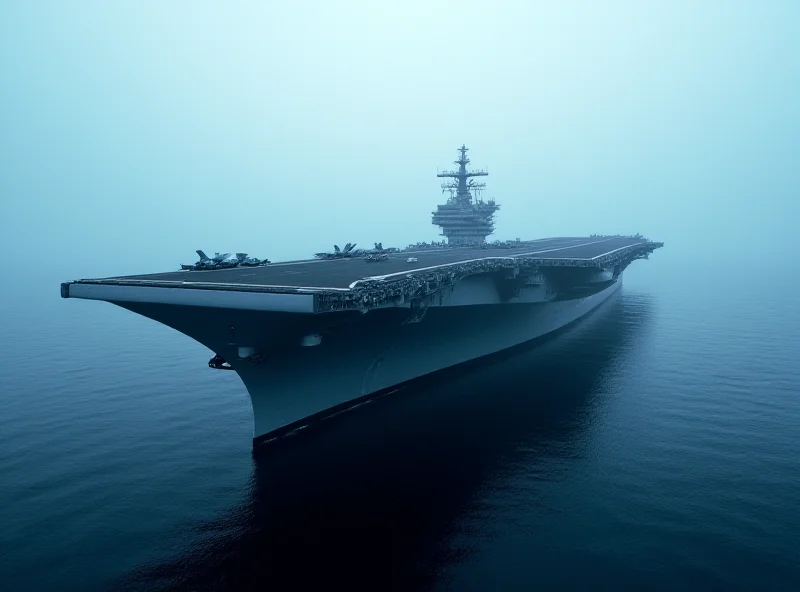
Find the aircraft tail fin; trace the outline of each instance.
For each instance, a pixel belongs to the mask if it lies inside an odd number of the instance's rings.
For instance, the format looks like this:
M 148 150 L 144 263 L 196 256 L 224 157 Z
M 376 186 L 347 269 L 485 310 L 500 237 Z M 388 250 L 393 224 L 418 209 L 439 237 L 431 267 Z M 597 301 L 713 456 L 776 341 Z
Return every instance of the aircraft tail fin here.
M 200 258 L 201 261 L 206 261 L 210 260 L 208 256 L 201 250 L 196 250 L 196 252 Z

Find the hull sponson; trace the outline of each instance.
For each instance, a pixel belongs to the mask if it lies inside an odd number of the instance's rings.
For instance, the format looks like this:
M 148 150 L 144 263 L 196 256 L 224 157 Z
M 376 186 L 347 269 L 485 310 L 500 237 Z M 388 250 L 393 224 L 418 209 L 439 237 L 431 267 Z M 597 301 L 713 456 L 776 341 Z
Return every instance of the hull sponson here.
M 254 444 L 267 439 L 328 410 L 341 408 L 392 387 L 449 367 L 508 349 L 560 329 L 596 308 L 620 287 L 620 277 L 600 291 L 586 297 L 546 302 L 430 307 L 418 322 L 409 322 L 411 313 L 408 308 L 378 309 L 365 313 L 356 311 L 316 314 L 303 314 L 180 306 L 148 302 L 114 302 L 122 307 L 151 318 L 186 334 L 227 359 L 243 381 L 251 397 L 254 419 Z M 237 344 L 247 343 L 263 354 L 263 361 L 255 363 L 238 358 Z M 312 347 L 300 346 L 300 337 L 319 333 L 322 342 Z

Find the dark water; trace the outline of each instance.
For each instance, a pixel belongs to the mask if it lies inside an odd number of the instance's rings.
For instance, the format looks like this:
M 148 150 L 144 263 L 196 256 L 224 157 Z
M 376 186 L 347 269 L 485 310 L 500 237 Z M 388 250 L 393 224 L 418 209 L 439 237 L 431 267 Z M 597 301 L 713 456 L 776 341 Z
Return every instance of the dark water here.
M 512 357 L 384 398 L 276 445 L 254 459 L 250 453 L 251 420 L 248 396 L 234 374 L 207 370 L 208 351 L 173 331 L 106 304 L 59 300 L 57 275 L 3 306 L 0 442 L 0 578 L 6 590 L 302 588 L 477 590 L 598 589 L 795 590 L 800 588 L 800 314 L 796 280 L 777 269 L 690 265 L 659 255 L 632 266 L 621 294 L 566 333 Z

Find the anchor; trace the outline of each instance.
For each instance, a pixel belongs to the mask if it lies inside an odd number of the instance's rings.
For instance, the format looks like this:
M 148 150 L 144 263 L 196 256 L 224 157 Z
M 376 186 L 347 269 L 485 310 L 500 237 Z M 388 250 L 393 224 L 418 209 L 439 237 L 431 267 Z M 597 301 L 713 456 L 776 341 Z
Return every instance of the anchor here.
M 232 366 L 221 356 L 217 354 L 209 360 L 208 365 L 211 369 L 226 370 L 233 370 Z

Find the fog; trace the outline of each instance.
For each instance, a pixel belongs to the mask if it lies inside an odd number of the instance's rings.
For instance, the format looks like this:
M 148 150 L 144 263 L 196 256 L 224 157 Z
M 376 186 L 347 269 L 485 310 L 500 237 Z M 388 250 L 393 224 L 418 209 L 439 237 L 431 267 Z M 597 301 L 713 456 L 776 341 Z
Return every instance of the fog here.
M 7 2 L 0 23 L 0 196 L 0 245 L 12 271 L 50 280 L 55 298 L 59 281 L 103 275 L 167 270 L 197 260 L 193 250 L 242 251 L 274 260 L 306 256 L 349 241 L 397 246 L 438 237 L 429 215 L 444 198 L 435 172 L 452 166 L 457 147 L 466 142 L 473 166 L 489 168 L 485 194 L 500 203 L 495 238 L 536 238 L 558 235 L 637 233 L 668 244 L 656 257 L 699 257 L 704 265 L 721 256 L 753 262 L 774 254 L 798 254 L 793 235 L 798 217 L 800 102 L 800 4 L 793 2 L 680 1 L 436 2 L 87 2 Z

